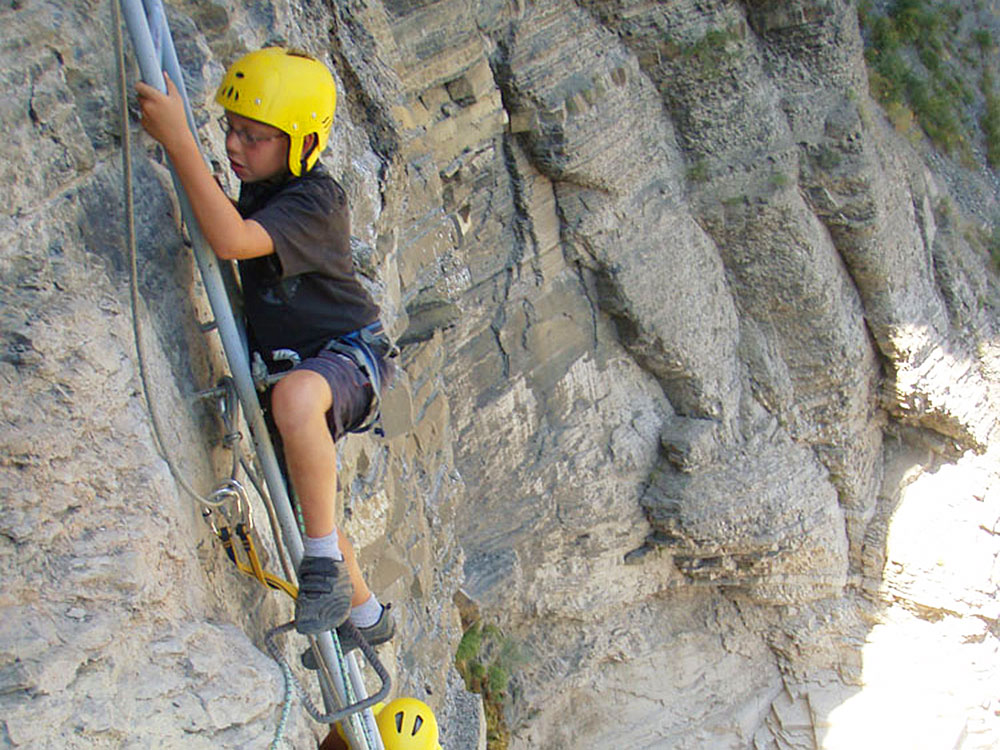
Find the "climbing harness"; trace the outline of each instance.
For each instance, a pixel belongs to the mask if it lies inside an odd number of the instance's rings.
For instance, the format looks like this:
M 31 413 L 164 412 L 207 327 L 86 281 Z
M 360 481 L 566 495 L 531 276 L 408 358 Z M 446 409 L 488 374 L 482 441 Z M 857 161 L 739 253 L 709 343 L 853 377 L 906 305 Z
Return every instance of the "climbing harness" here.
M 233 452 L 231 476 L 206 498 L 191 487 L 172 460 L 153 402 L 144 360 L 136 263 L 136 241 L 124 51 L 121 28 L 123 18 L 127 26 L 143 81 L 165 92 L 164 68 L 182 95 L 189 128 L 196 131 L 179 64 L 161 0 L 113 0 L 115 37 L 122 112 L 122 146 L 127 228 L 131 262 L 133 324 L 143 389 L 150 412 L 157 446 L 179 486 L 204 506 L 204 514 L 239 570 L 294 597 L 295 584 L 263 571 L 253 538 L 253 527 L 245 487 L 237 480 L 237 469 L 241 466 L 267 507 L 279 553 L 283 543 L 292 565 L 281 556 L 288 579 L 303 555 L 302 537 L 260 406 L 250 368 L 245 336 L 235 319 L 219 264 L 194 220 L 185 191 L 171 167 L 171 174 L 194 254 L 232 377 L 211 392 L 227 401 L 219 408 L 226 423 L 226 444 Z M 293 686 L 303 697 L 303 704 L 315 720 L 328 723 L 342 720 L 351 750 L 384 750 L 370 707 L 388 695 L 391 680 L 371 647 L 356 633 L 360 650 L 382 682 L 380 690 L 369 698 L 354 651 L 344 656 L 335 633 L 328 632 L 309 638 L 318 663 L 319 686 L 328 712 L 319 713 L 282 659 L 272 639 L 294 628 L 293 622 L 271 630 L 266 639 L 271 655 L 277 659 L 285 677 L 286 697 L 272 750 L 279 748 L 286 725 Z M 234 406 L 239 399 L 266 490 L 242 456 Z M 248 562 L 241 560 L 232 536 L 238 539 Z M 227 523 L 219 525 L 215 518 L 223 517 Z
M 358 426 L 350 428 L 350 432 L 361 433 L 374 428 L 376 434 L 383 435 L 381 428 L 376 425 L 380 422 L 381 409 L 382 372 L 378 360 L 397 356 L 398 350 L 384 333 L 381 322 L 377 321 L 370 325 L 331 340 L 323 349 L 345 356 L 353 362 L 366 377 L 373 394 L 367 411 Z
M 372 396 L 366 411 L 355 426 L 349 427 L 348 432 L 363 433 L 369 430 L 380 436 L 385 436 L 381 426 L 381 404 L 382 380 L 385 360 L 398 356 L 400 350 L 386 335 L 379 320 L 367 326 L 330 340 L 322 349 L 344 356 L 356 366 L 365 377 Z M 295 350 L 283 348 L 271 352 L 270 359 L 275 364 L 285 363 L 286 369 L 274 373 L 270 372 L 263 356 L 255 351 L 252 356 L 251 372 L 258 391 L 262 392 L 279 380 L 302 361 L 301 355 Z M 202 395 L 216 395 L 219 390 L 204 391 Z

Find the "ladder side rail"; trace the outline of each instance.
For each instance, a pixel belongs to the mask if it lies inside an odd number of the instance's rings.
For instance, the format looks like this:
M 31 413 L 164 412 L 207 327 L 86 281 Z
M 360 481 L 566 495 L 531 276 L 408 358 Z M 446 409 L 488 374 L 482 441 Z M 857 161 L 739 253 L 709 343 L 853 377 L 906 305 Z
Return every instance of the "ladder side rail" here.
M 341 726 L 352 748 L 369 748 L 373 750 L 385 750 L 375 720 L 374 714 L 370 708 L 348 717 L 341 721 Z M 330 633 L 323 633 L 317 639 L 317 645 L 323 661 L 327 664 L 344 665 L 350 685 L 358 701 L 366 700 L 367 691 L 356 656 L 356 652 L 350 652 L 339 659 Z M 372 661 L 371 663 L 383 680 L 380 699 L 387 696 L 390 685 L 388 675 L 384 673 L 384 668 Z M 337 670 L 332 676 L 334 681 L 342 684 L 342 670 Z M 360 718 L 362 726 L 356 726 L 354 718 Z M 347 686 L 344 684 L 345 696 Z M 325 679 L 320 682 L 325 685 Z
M 356 695 L 363 696 L 367 694 L 367 690 L 356 653 L 352 651 L 343 657 L 347 665 L 349 679 L 354 689 Z M 376 724 L 374 714 L 370 709 L 360 713 L 360 719 L 364 725 L 362 729 L 365 733 L 366 740 L 373 750 L 384 750 L 381 736 Z M 387 678 L 383 683 L 386 692 L 389 686 Z
M 143 5 L 153 47 L 156 57 L 175 83 L 182 98 L 189 127 L 192 132 L 196 132 L 196 126 L 186 87 L 183 82 L 183 75 L 176 52 L 162 0 L 141 0 Z M 166 92 L 165 85 L 159 90 Z

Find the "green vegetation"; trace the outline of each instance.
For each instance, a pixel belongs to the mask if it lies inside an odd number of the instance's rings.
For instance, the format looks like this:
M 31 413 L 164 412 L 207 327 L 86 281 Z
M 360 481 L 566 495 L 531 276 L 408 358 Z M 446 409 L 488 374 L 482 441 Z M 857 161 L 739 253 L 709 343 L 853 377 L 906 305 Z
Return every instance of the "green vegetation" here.
M 980 252 L 989 256 L 995 268 L 1000 270 L 1000 215 L 996 215 L 988 225 L 977 222 L 964 222 L 953 208 L 950 200 L 941 200 L 934 206 L 934 213 L 940 227 L 957 221 L 961 234 L 971 247 Z
M 842 162 L 842 155 L 836 150 L 826 145 L 821 145 L 818 150 L 815 156 L 815 161 L 820 168 L 829 171 L 836 169 Z
M 768 183 L 772 189 L 777 190 L 786 187 L 792 183 L 792 179 L 784 173 L 779 171 L 773 171 L 768 178 Z
M 989 256 L 995 268 L 1000 269 L 1000 217 L 993 219 L 991 226 L 977 226 L 964 228 L 963 235 L 972 247 Z
M 740 36 L 735 26 L 730 28 L 709 30 L 703 37 L 692 43 L 682 43 L 666 40 L 661 51 L 668 59 L 679 60 L 687 67 L 696 71 L 703 78 L 709 80 L 717 78 L 724 72 L 727 62 L 737 59 L 742 55 L 738 48 L 734 49 L 731 43 L 739 42 Z
M 984 75 L 983 92 L 985 103 L 985 109 L 980 121 L 980 126 L 984 134 L 987 154 L 987 161 L 990 167 L 994 169 L 1000 168 L 1000 100 L 992 83 L 992 77 Z
M 507 693 L 512 671 L 525 662 L 521 647 L 517 643 L 505 637 L 497 627 L 476 622 L 465 631 L 457 649 L 455 660 L 457 669 L 464 679 L 467 689 L 482 695 L 487 725 L 487 750 L 506 750 L 509 742 L 509 735 L 503 715 L 503 701 Z
M 688 181 L 695 183 L 704 183 L 708 181 L 709 177 L 708 162 L 704 159 L 699 159 L 688 167 L 686 175 Z
M 898 130 L 909 133 L 915 123 L 938 148 L 947 153 L 971 159 L 970 139 L 978 125 L 987 142 L 987 148 L 996 148 L 996 154 L 990 157 L 991 167 L 1000 163 L 1000 110 L 991 81 L 986 80 L 994 45 L 989 32 L 980 29 L 964 42 L 956 33 L 962 12 L 949 2 L 930 0 L 893 0 L 884 16 L 874 13 L 870 0 L 863 0 L 859 6 L 859 18 L 865 38 L 871 91 Z M 986 112 L 977 123 L 967 114 L 976 100 L 976 94 L 962 76 L 960 66 L 978 66 L 982 78 L 980 90 L 986 101 Z
M 1000 269 L 1000 222 L 994 222 L 991 230 L 986 239 L 987 250 L 996 267 Z
M 682 55 L 687 62 L 697 65 L 703 75 L 714 78 L 722 72 L 723 62 L 734 55 L 729 49 L 729 43 L 737 41 L 739 36 L 731 30 L 710 30 L 696 43 L 681 48 Z

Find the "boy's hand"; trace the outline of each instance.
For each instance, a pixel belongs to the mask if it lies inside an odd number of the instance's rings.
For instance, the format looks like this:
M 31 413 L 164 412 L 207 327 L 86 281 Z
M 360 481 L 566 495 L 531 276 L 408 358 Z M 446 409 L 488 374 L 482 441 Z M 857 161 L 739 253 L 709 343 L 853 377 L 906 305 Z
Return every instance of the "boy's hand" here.
M 136 83 L 136 89 L 142 114 L 141 123 L 145 130 L 166 148 L 168 152 L 192 138 L 189 130 L 182 98 L 179 91 L 165 71 L 163 72 L 168 94 L 163 94 L 155 88 L 141 81 Z

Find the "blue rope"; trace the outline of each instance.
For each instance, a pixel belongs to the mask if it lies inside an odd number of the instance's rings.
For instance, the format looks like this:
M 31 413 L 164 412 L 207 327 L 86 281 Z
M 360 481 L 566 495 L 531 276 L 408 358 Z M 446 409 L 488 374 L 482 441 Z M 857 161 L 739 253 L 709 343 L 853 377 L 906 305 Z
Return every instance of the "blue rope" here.
M 290 668 L 284 661 L 279 661 L 279 665 L 283 674 L 285 686 L 285 694 L 283 702 L 281 717 L 277 726 L 274 738 L 270 746 L 270 750 L 281 750 L 281 745 L 286 742 L 284 737 L 294 698 L 294 678 Z

